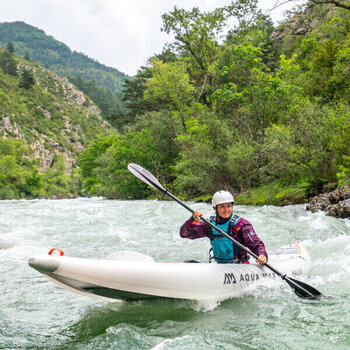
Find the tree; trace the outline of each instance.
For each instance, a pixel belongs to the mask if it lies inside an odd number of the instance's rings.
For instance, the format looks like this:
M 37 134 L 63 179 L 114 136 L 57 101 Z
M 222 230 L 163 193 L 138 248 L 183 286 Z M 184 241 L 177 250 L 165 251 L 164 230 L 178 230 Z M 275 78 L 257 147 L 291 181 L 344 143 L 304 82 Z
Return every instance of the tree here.
M 20 78 L 19 87 L 27 89 L 31 88 L 35 83 L 35 80 L 32 72 L 31 71 L 24 68 L 21 73 Z
M 190 104 L 194 96 L 194 87 L 191 85 L 190 78 L 187 72 L 185 63 L 180 61 L 173 63 L 165 63 L 155 60 L 151 60 L 153 77 L 147 81 L 146 86 L 147 87 L 144 96 L 146 101 L 153 101 L 178 112 L 179 112 L 183 127 L 186 128 L 184 116 L 187 104 Z
M 30 61 L 30 56 L 29 51 L 26 51 L 24 57 L 25 60 Z
M 9 41 L 7 44 L 7 51 L 12 54 L 16 52 L 15 51 L 14 45 L 12 41 Z
M 13 76 L 17 76 L 17 65 L 16 61 L 13 56 L 9 51 L 6 50 L 2 52 L 0 56 L 0 67 L 3 69 L 4 73 L 9 74 Z
M 218 73 L 216 66 L 219 54 L 219 37 L 226 23 L 226 19 L 224 9 L 217 9 L 211 12 L 207 12 L 201 13 L 197 7 L 189 11 L 175 7 L 173 11 L 167 14 L 162 14 L 163 24 L 162 30 L 168 34 L 173 33 L 175 36 L 175 41 L 173 45 L 176 51 L 184 57 L 188 57 L 189 61 L 189 68 L 194 79 L 197 89 L 198 99 L 201 98 L 203 102 L 209 106 L 211 103 L 211 87 L 214 86 Z
M 136 116 L 159 109 L 157 105 L 156 107 L 153 102 L 144 100 L 144 93 L 146 89 L 146 84 L 147 80 L 152 78 L 151 64 L 145 66 L 141 66 L 134 77 L 129 79 L 125 79 L 125 82 L 123 92 L 123 99 L 126 110 L 126 114 L 129 120 L 134 120 Z M 150 63 L 152 59 L 161 61 L 165 63 L 175 62 L 177 60 L 177 56 L 168 49 L 166 49 L 160 54 L 156 55 L 148 60 Z

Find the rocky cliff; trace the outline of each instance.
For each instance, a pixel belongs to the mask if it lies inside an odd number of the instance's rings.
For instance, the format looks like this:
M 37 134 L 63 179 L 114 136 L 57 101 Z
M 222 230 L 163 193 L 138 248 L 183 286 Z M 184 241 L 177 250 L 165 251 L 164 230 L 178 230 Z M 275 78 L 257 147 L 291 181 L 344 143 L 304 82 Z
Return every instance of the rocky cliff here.
M 19 73 L 25 69 L 33 74 L 36 83 L 30 89 L 18 88 L 19 77 L 4 74 L 0 68 L 0 135 L 5 138 L 22 139 L 34 150 L 33 156 L 38 159 L 40 169 L 51 167 L 56 155 L 62 155 L 65 161 L 66 173 L 69 174 L 77 162 L 77 156 L 96 135 L 111 133 L 113 128 L 102 118 L 100 112 L 95 104 L 64 77 L 58 75 L 48 70 L 41 65 L 16 57 L 17 66 Z

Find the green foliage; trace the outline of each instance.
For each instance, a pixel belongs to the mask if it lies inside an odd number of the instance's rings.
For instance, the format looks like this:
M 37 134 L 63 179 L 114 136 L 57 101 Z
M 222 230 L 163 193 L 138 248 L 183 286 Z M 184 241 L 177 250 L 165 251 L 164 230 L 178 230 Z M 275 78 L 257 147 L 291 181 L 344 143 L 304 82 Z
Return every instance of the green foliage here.
M 288 186 L 281 184 L 277 181 L 278 182 L 271 182 L 267 185 L 262 185 L 255 187 L 248 191 L 241 192 L 235 196 L 235 203 L 242 205 L 266 205 L 266 203 L 273 205 L 279 205 L 301 204 L 306 203 L 306 190 L 307 184 L 303 183 L 299 183 L 292 186 Z
M 222 76 L 229 76 L 227 87 L 215 90 L 214 97 L 219 109 L 223 105 L 231 104 L 235 106 L 243 105 L 247 106 L 246 113 L 248 112 L 250 121 L 249 126 L 251 129 L 259 133 L 271 124 L 281 118 L 281 112 L 288 108 L 293 94 L 299 91 L 298 87 L 288 82 L 288 73 L 294 60 L 286 60 L 284 56 L 281 56 L 280 68 L 272 74 L 263 62 L 261 49 L 250 44 L 243 44 L 231 46 L 231 63 L 229 67 L 223 67 Z
M 149 101 L 153 104 L 157 103 L 160 108 L 168 108 L 175 111 L 178 111 L 181 117 L 183 126 L 185 127 L 185 122 L 184 115 L 187 105 L 189 105 L 193 99 L 194 93 L 194 88 L 190 82 L 190 78 L 186 70 L 186 66 L 183 62 L 169 63 L 164 63 L 160 61 L 152 60 L 151 63 L 152 78 L 147 81 L 144 96 L 145 101 Z
M 238 142 L 227 149 L 228 154 L 227 165 L 227 170 L 235 180 L 240 191 L 250 190 L 253 184 L 257 183 L 258 175 L 258 159 L 257 155 L 258 153 L 258 149 L 256 145 L 250 143 L 244 142 Z
M 17 54 L 23 56 L 27 52 L 30 54 L 32 61 L 43 64 L 47 68 L 57 73 L 67 76 L 81 76 L 87 80 L 93 80 L 100 86 L 108 87 L 113 93 L 121 90 L 125 76 L 124 74 L 113 68 L 107 67 L 81 53 L 73 52 L 64 44 L 56 40 L 51 36 L 46 35 L 43 31 L 23 22 L 10 22 L 6 23 L 0 23 L 0 44 L 4 47 L 9 40 L 17 45 Z
M 175 41 L 173 45 L 176 52 L 188 59 L 188 66 L 196 86 L 198 96 L 204 104 L 210 105 L 212 89 L 218 76 L 217 64 L 220 50 L 218 43 L 219 37 L 226 24 L 226 18 L 224 9 L 220 8 L 210 12 L 201 13 L 198 8 L 194 8 L 190 11 L 174 7 L 174 10 L 169 13 L 162 16 L 163 22 L 162 30 L 169 34 L 175 34 Z
M 7 44 L 6 48 L 8 52 L 12 54 L 16 52 L 15 51 L 14 45 L 12 41 L 9 41 Z
M 25 145 L 23 141 L 15 141 L 8 139 L 0 138 L 0 199 L 7 199 L 20 198 L 30 196 L 35 196 L 37 188 L 40 188 L 40 177 L 33 161 L 28 158 L 32 153 L 32 150 Z
M 161 165 L 156 155 L 155 146 L 152 139 L 150 130 L 144 130 L 114 137 L 103 137 L 98 139 L 81 155 L 80 162 L 82 171 L 85 176 L 84 188 L 89 193 L 96 196 L 103 196 L 107 198 L 130 198 L 134 199 L 143 198 L 150 193 L 150 188 L 137 179 L 128 171 L 127 167 L 128 163 L 137 162 L 156 174 L 161 170 Z
M 66 169 L 65 160 L 63 155 L 56 155 L 53 163 L 51 167 L 45 169 L 42 174 L 43 180 L 43 193 L 45 197 L 56 198 L 63 198 L 76 197 L 79 193 L 79 182 L 76 181 L 74 174 L 70 175 L 66 175 Z
M 189 11 L 177 8 L 163 16 L 163 31 L 175 35 L 175 41 L 169 47 L 178 57 L 170 56 L 171 60 L 150 59 L 150 65 L 141 69 L 133 82 L 127 83 L 127 102 L 137 118 L 128 131 L 155 130 L 150 135 L 161 164 L 165 164 L 164 154 L 168 154 L 169 162 L 162 168 L 171 173 L 170 177 L 160 171 L 160 175 L 166 178 L 180 194 L 190 198 L 204 196 L 221 188 L 248 194 L 259 186 L 272 186 L 271 194 L 267 196 L 266 189 L 262 191 L 271 202 L 280 204 L 286 199 L 299 202 L 308 193 L 319 191 L 324 183 L 337 181 L 338 174 L 339 183 L 347 181 L 347 168 L 344 164 L 344 155 L 349 154 L 348 105 L 346 100 L 348 63 L 347 37 L 338 33 L 320 33 L 336 26 L 346 28 L 345 21 L 340 17 L 329 24 L 318 27 L 319 33 L 308 34 L 292 43 L 287 50 L 270 39 L 273 29 L 272 21 L 257 10 L 257 1 L 242 0 L 212 12 L 202 13 L 196 8 Z M 222 43 L 218 41 L 228 19 L 234 17 L 238 25 L 227 35 L 227 40 Z M 165 133 L 161 125 L 166 127 L 172 120 L 177 126 L 172 133 Z M 159 134 L 176 142 L 160 142 Z M 324 20 L 328 16 L 326 10 L 319 14 Z M 174 146 L 170 154 L 166 152 L 167 145 Z M 333 104 L 323 105 L 319 102 L 327 103 L 333 100 Z M 278 57 L 280 50 L 286 53 Z M 334 104 L 334 98 L 342 102 Z M 256 204 L 265 202 L 259 199 Z
M 344 156 L 344 165 L 340 165 L 339 168 L 340 171 L 336 174 L 337 176 L 339 187 L 341 187 L 350 186 L 350 157 L 348 156 Z
M 234 181 L 230 173 L 227 169 L 228 157 L 228 148 L 232 141 L 233 132 L 227 123 L 216 118 L 214 114 L 209 112 L 204 108 L 196 112 L 198 115 L 196 119 L 189 119 L 186 124 L 186 131 L 178 136 L 177 140 L 181 146 L 179 156 L 173 168 L 176 176 L 175 185 L 178 190 L 191 196 L 196 196 L 216 191 L 221 188 L 232 189 Z
M 46 135 L 48 147 L 58 144 L 76 156 L 78 152 L 70 144 L 79 142 L 86 147 L 79 157 L 79 174 L 75 168 L 71 176 L 66 175 L 66 159 L 58 152 L 51 167 L 40 173 L 30 158 L 14 156 L 16 152 L 3 153 L 0 194 L 6 193 L 6 198 L 39 194 L 63 197 L 82 193 L 110 198 L 145 198 L 157 194 L 127 171 L 128 163 L 135 162 L 150 170 L 164 184 L 185 199 L 198 198 L 205 199 L 219 189 L 226 189 L 238 194 L 238 202 L 250 204 L 277 204 L 303 203 L 306 197 L 323 190 L 328 183 L 346 186 L 350 184 L 350 68 L 350 12 L 326 5 L 309 7 L 305 13 L 299 11 L 293 20 L 282 24 L 276 41 L 272 20 L 257 9 L 257 0 L 237 0 L 226 6 L 210 12 L 202 12 L 197 8 L 188 11 L 177 8 L 162 16 L 164 32 L 174 35 L 174 41 L 160 54 L 149 59 L 147 65 L 140 68 L 135 77 L 126 81 L 123 89 L 125 109 L 118 102 L 119 95 L 101 87 L 95 76 L 98 67 L 90 63 L 82 68 L 79 63 L 67 65 L 75 54 L 62 44 L 47 38 L 41 31 L 31 30 L 24 34 L 22 29 L 14 41 L 19 52 L 26 47 L 30 33 L 32 43 L 41 43 L 35 50 L 27 48 L 32 56 L 39 52 L 50 66 L 67 74 L 74 67 L 70 80 L 92 98 L 85 101 L 81 111 L 69 98 L 75 92 L 62 85 L 58 85 L 53 77 L 37 68 L 34 75 L 38 83 L 30 89 L 18 89 L 19 78 L 0 72 L 0 113 L 11 117 L 12 126 L 15 121 L 27 139 L 35 140 L 32 130 Z M 123 134 L 113 133 L 109 135 L 100 127 L 101 119 L 90 112 L 91 100 L 96 101 L 104 114 Z M 235 23 L 227 35 L 223 37 L 224 30 L 228 22 Z M 0 24 L 0 42 L 13 40 L 8 34 L 2 37 Z M 80 71 L 89 71 L 89 78 Z M 88 113 L 89 117 L 82 118 L 82 113 Z
M 291 112 L 290 118 L 288 124 L 283 126 L 273 125 L 268 129 L 263 148 L 266 161 L 266 165 L 262 168 L 266 175 L 273 176 L 286 184 L 294 184 L 299 181 L 309 181 L 312 191 L 319 191 L 320 186 L 328 181 L 333 183 L 337 170 L 337 155 L 338 151 L 335 142 L 338 138 L 338 130 L 334 128 L 335 124 L 332 122 L 333 116 L 333 111 L 326 107 L 315 106 L 306 100 L 302 100 L 299 105 L 296 105 Z
M 74 77 L 69 77 L 69 81 L 91 98 L 97 105 L 100 109 L 103 115 L 107 120 L 109 115 L 118 114 L 122 112 L 123 108 L 120 95 L 118 93 L 112 94 L 111 90 L 105 87 L 97 86 L 95 81 L 88 81 L 80 76 Z
M 0 66 L 2 69 L 4 73 L 9 74 L 13 76 L 17 76 L 17 64 L 15 59 L 11 53 L 9 51 L 5 50 L 0 53 Z
M 57 197 L 61 198 L 74 197 L 80 194 L 81 182 L 74 166 L 78 154 L 85 145 L 98 135 L 107 133 L 109 126 L 95 112 L 94 106 L 82 106 L 81 92 L 74 90 L 70 84 L 64 79 L 36 64 L 26 61 L 19 57 L 15 57 L 22 72 L 20 77 L 14 76 L 0 72 L 0 128 L 1 132 L 0 161 L 2 170 L 0 184 L 0 198 L 45 197 Z M 33 159 L 38 156 L 44 155 L 47 159 L 45 164 L 39 158 Z M 30 143 L 35 151 L 35 156 L 28 146 Z M 34 79 L 40 83 L 33 85 Z M 54 156 L 53 162 L 49 161 L 51 156 Z M 23 141 L 12 141 L 19 138 Z
M 47 68 L 61 75 L 79 80 L 73 83 L 84 92 L 98 105 L 106 119 L 119 126 L 117 115 L 125 113 L 122 100 L 122 90 L 124 86 L 124 81 L 127 76 L 114 68 L 108 67 L 85 55 L 71 50 L 64 44 L 56 40 L 51 36 L 46 35 L 43 31 L 22 22 L 13 22 L 11 23 L 0 23 L 0 46 L 6 47 L 6 43 L 16 44 L 17 54 L 24 57 L 27 61 L 31 60 L 42 64 Z M 1 65 L 5 72 L 10 74 L 15 75 L 14 63 L 8 56 L 5 63 Z
M 21 88 L 28 89 L 32 87 L 35 83 L 35 81 L 33 73 L 31 71 L 24 68 L 21 73 L 20 75 L 20 79 L 19 86 Z
M 33 159 L 33 150 L 27 146 L 22 140 L 16 140 L 0 138 L 0 199 L 31 198 L 42 197 L 51 198 L 66 198 L 77 196 L 80 192 L 80 183 L 75 171 L 70 175 L 66 175 L 66 167 L 63 155 L 57 155 L 52 167 L 47 168 L 40 174 L 37 165 L 37 161 Z

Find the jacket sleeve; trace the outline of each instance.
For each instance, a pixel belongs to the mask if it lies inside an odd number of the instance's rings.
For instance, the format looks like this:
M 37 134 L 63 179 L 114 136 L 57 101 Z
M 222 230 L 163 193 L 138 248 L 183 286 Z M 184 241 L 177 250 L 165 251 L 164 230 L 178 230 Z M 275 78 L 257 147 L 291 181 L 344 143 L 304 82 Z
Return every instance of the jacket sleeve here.
M 207 224 L 203 221 L 199 221 L 199 222 L 194 221 L 193 217 L 192 217 L 188 220 L 181 226 L 180 231 L 180 236 L 183 238 L 192 239 L 196 239 L 206 237 L 208 236 L 208 228 Z
M 259 256 L 261 254 L 263 254 L 268 259 L 268 255 L 265 246 L 263 242 L 256 234 L 254 230 L 252 225 L 246 220 L 244 220 L 244 222 L 241 227 L 241 233 L 242 243 L 247 247 L 254 253 Z

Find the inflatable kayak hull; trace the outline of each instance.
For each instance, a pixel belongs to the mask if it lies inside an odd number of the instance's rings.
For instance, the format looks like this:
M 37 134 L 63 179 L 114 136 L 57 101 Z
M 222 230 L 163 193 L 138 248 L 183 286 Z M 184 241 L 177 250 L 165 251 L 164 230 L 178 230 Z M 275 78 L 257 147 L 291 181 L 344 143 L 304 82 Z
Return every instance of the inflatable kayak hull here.
M 281 279 L 268 268 L 253 262 L 246 264 L 172 263 L 156 262 L 150 257 L 141 254 L 129 252 L 119 252 L 121 253 L 104 259 L 91 259 L 50 255 L 42 255 L 29 258 L 29 265 L 57 284 L 64 288 L 83 295 L 110 301 L 121 300 L 135 300 L 149 298 L 169 298 L 199 300 L 221 300 L 244 295 L 254 285 L 265 279 Z M 311 264 L 309 254 L 298 244 L 292 244 L 269 253 L 269 264 L 275 268 L 291 277 L 298 277 L 305 276 L 309 271 Z

